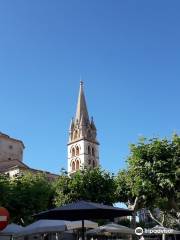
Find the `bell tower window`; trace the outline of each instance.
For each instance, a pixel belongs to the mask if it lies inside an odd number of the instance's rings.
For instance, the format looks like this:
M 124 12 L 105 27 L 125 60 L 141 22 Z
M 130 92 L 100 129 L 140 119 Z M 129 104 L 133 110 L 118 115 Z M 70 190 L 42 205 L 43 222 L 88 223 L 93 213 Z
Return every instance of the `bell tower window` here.
M 76 163 L 76 170 L 79 170 L 79 160 L 77 160 Z
M 92 156 L 95 156 L 95 151 L 93 147 L 92 150 Z
M 72 157 L 76 156 L 75 155 L 75 150 L 76 149 L 72 148 Z
M 78 157 L 79 153 L 79 147 L 77 145 L 76 150 L 76 154 Z
M 91 155 L 91 150 L 89 145 L 88 148 L 88 155 Z
M 72 165 L 72 171 L 75 171 L 75 162 L 73 160 Z

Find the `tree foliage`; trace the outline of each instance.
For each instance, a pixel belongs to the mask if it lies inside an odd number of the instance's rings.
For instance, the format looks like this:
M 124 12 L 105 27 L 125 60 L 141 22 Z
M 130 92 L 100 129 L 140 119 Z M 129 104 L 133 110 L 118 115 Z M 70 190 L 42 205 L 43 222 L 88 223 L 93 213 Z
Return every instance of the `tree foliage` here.
M 116 187 L 113 175 L 99 168 L 94 168 L 96 169 L 84 169 L 86 170 L 76 172 L 73 176 L 69 177 L 68 175 L 61 175 L 55 184 L 55 205 L 58 206 L 63 205 L 61 204 L 67 203 L 78 200 L 89 200 L 94 202 L 98 202 L 106 204 L 113 204 L 116 200 L 116 194 L 115 196 Z
M 55 206 L 59 206 L 70 202 L 82 199 L 91 201 L 104 203 L 107 204 L 111 204 L 115 202 L 115 194 L 116 186 L 114 180 L 114 176 L 111 174 L 98 168 L 94 169 L 81 171 L 77 172 L 71 177 L 64 173 L 61 174 L 58 179 L 53 182 L 49 182 L 45 175 L 39 174 L 24 173 L 13 178 L 10 178 L 4 175 L 0 175 L 0 204 L 8 209 L 10 213 L 12 222 L 17 223 L 23 224 L 25 225 L 33 221 L 32 215 L 41 211 L 46 210 Z
M 10 178 L 0 174 L 0 205 L 6 207 L 10 212 L 12 221 L 16 223 L 27 224 L 33 220 L 32 215 L 36 213 L 50 208 L 56 206 L 60 206 L 67 203 L 78 200 L 89 200 L 95 202 L 107 204 L 112 204 L 116 202 L 124 202 L 130 208 L 136 211 L 144 207 L 150 210 L 153 218 L 153 212 L 155 208 L 159 208 L 161 212 L 158 220 L 160 224 L 167 226 L 173 226 L 174 223 L 179 223 L 180 209 L 180 136 L 174 135 L 171 140 L 155 138 L 151 139 L 141 139 L 138 144 L 131 145 L 130 154 L 127 161 L 128 165 L 127 170 L 121 170 L 116 177 L 112 174 L 99 168 L 90 169 L 86 169 L 76 172 L 73 176 L 68 176 L 66 172 L 62 172 L 60 176 L 53 182 L 49 182 L 45 175 L 37 174 L 25 173 L 14 178 Z
M 143 138 L 136 146 L 135 144 L 131 145 L 131 150 L 130 155 L 128 159 L 128 171 L 120 171 L 117 178 L 117 193 L 119 200 L 126 201 L 127 204 L 135 206 L 135 210 L 145 207 L 153 211 L 155 208 L 159 208 L 168 218 L 173 217 L 178 219 L 180 210 L 180 163 L 180 136 L 174 135 L 171 140 L 165 139 L 154 138 L 149 140 Z M 165 225 L 165 218 L 163 222 Z M 136 199 L 136 204 L 134 202 Z
M 46 209 L 50 207 L 52 196 L 52 190 L 51 185 L 45 176 L 41 174 L 37 174 L 25 173 L 27 174 L 20 175 L 11 179 L 5 176 L 0 175 L 0 186 L 1 196 L 0 201 L 1 205 L 5 207 L 9 210 L 12 222 L 23 224 L 26 224 L 32 221 L 33 219 L 32 215 L 38 212 Z
M 10 189 L 10 184 L 9 177 L 5 175 L 0 174 L 0 206 L 8 207 L 6 206 L 8 206 L 8 202 L 7 200 L 9 199 Z

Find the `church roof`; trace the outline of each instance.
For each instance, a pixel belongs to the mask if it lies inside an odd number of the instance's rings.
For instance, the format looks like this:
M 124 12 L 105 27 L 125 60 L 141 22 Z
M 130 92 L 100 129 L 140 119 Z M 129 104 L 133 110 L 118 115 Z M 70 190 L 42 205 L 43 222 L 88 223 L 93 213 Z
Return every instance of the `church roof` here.
M 83 83 L 81 80 L 80 85 L 80 87 L 78 99 L 76 114 L 75 121 L 78 121 L 80 124 L 80 121 L 85 121 L 87 124 L 89 121 L 89 117 L 86 103 L 83 87 Z
M 8 171 L 13 168 L 29 169 L 29 167 L 27 165 L 16 159 L 12 160 L 8 160 L 0 161 L 0 173 L 3 173 Z
M 34 169 L 29 167 L 25 164 L 22 162 L 18 160 L 14 159 L 15 160 L 8 160 L 0 161 L 0 174 L 3 174 L 8 172 L 14 169 L 19 169 L 23 171 L 23 170 L 27 170 L 33 173 L 43 173 L 47 176 L 49 180 L 52 180 L 58 177 L 59 175 L 46 171 L 42 170 Z

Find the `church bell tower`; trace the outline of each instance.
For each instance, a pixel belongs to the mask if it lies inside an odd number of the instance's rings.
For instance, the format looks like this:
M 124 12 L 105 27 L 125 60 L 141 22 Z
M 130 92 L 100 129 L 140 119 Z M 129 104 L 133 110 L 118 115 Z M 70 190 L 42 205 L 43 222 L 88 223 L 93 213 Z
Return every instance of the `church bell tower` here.
M 99 166 L 99 144 L 96 138 L 97 134 L 97 132 L 93 118 L 89 119 L 89 118 L 83 87 L 83 83 L 81 80 L 80 84 L 80 88 L 79 93 L 76 113 L 75 118 L 71 120 L 69 131 L 68 154 L 68 173 L 71 174 L 77 171 L 78 170 L 86 168 L 93 168 Z

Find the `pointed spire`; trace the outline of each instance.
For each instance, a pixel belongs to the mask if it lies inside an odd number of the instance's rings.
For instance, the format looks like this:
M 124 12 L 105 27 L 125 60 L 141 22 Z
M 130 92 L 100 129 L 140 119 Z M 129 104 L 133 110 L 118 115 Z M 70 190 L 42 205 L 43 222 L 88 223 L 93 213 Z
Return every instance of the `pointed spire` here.
M 82 122 L 82 120 L 87 123 L 89 122 L 89 118 L 87 109 L 85 97 L 83 87 L 83 81 L 80 81 L 80 87 L 78 99 L 76 114 L 76 118 L 75 116 L 76 121 L 78 120 L 79 124 L 81 120 Z

